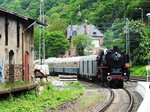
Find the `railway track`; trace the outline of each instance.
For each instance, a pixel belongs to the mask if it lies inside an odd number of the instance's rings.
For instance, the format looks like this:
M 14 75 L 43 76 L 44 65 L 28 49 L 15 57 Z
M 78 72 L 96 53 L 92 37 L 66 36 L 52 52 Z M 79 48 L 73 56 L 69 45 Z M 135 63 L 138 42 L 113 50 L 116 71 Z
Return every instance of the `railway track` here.
M 147 81 L 147 78 L 146 77 L 136 76 L 130 76 L 130 81 L 132 82 L 143 81 Z M 148 77 L 148 81 L 150 81 L 150 77 Z
M 111 111 L 111 112 L 115 112 L 118 111 L 118 112 L 121 112 L 124 111 L 124 112 L 131 112 L 132 108 L 133 108 L 134 100 L 132 94 L 127 89 L 124 88 L 124 89 L 118 89 L 118 90 L 111 89 L 109 88 L 109 91 L 110 91 L 110 96 L 109 99 L 107 99 L 106 103 L 101 107 L 101 109 L 99 110 L 99 112 L 110 112 Z M 128 99 L 129 99 L 128 106 L 125 106 L 126 108 L 121 108 L 121 105 L 120 108 L 117 107 L 118 105 L 122 104 L 122 106 L 126 105 L 126 103 L 125 104 L 119 101 L 121 101 L 121 99 L 120 100 L 117 97 L 121 97 L 117 95 L 117 91 L 122 91 L 123 94 L 121 95 L 122 97 L 124 97 L 124 95 L 122 95 L 126 93 L 128 95 L 129 98 Z M 123 90 L 125 93 L 123 93 Z M 119 92 L 119 94 L 122 92 Z M 127 101 L 126 101 L 127 102 Z M 116 106 L 117 105 L 117 106 Z M 118 108 L 118 109 L 117 108 Z
M 106 103 L 103 105 L 99 111 L 99 112 L 103 112 L 109 107 L 112 102 L 114 98 L 114 93 L 111 88 L 110 90 L 109 88 L 110 95 L 109 99 L 107 99 Z

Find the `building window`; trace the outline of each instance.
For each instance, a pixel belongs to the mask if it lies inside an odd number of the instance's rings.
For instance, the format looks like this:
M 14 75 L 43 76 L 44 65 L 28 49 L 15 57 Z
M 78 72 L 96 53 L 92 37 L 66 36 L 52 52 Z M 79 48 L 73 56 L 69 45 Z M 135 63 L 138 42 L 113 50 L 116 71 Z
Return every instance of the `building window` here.
M 20 29 L 19 20 L 17 20 L 17 47 L 19 47 L 20 43 Z
M 73 31 L 72 33 L 72 37 L 75 37 L 77 35 L 77 31 Z
M 8 44 L 8 27 L 9 23 L 8 22 L 8 18 L 6 14 L 5 19 L 5 43 L 6 47 Z

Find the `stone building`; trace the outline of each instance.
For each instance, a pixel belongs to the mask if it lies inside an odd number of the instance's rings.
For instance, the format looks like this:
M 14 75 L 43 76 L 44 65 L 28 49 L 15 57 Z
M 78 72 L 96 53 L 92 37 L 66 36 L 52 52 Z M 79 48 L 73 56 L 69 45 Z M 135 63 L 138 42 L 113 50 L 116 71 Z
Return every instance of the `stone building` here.
M 102 34 L 100 30 L 97 29 L 94 25 L 90 24 L 84 24 L 80 25 L 69 25 L 67 28 L 67 37 L 69 40 L 73 39 L 76 35 L 81 34 L 87 35 L 91 37 L 92 38 L 92 42 L 94 46 L 93 51 L 92 49 L 91 54 L 97 54 L 99 50 L 100 46 L 101 48 L 103 44 L 103 39 L 104 35 Z M 75 56 L 76 54 L 75 48 L 72 46 L 70 50 L 65 54 L 68 56 Z
M 11 12 L 6 11 L 8 10 L 0 9 L 0 82 L 13 82 L 19 80 L 25 80 L 30 81 L 31 79 L 31 75 L 33 72 L 33 68 L 34 48 L 34 42 L 33 33 L 34 25 L 35 23 L 39 24 L 44 25 L 44 24 L 32 19 L 18 15 L 18 14 Z

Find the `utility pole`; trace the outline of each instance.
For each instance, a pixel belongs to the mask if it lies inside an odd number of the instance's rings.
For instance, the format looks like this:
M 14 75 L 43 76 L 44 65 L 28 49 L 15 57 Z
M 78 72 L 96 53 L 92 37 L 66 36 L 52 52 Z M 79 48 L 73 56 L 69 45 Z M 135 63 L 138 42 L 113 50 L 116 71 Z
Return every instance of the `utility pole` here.
M 127 17 L 126 20 L 126 54 L 129 54 L 129 65 L 131 65 L 131 64 L 130 61 L 131 63 L 130 58 L 130 42 L 129 29 L 129 21 Z
M 140 10 L 141 12 L 141 21 L 143 25 L 143 10 L 140 6 L 140 8 L 135 8 L 136 10 Z
M 148 46 L 148 66 L 150 63 L 149 64 L 149 59 L 150 51 L 149 50 L 150 46 Z M 146 15 L 148 18 L 148 25 L 149 25 L 150 13 L 147 13 Z
M 45 44 L 44 31 L 44 26 L 40 26 L 40 31 L 39 44 L 39 57 L 40 63 L 42 66 L 42 63 L 45 63 Z M 44 0 L 40 0 L 40 22 L 44 23 Z

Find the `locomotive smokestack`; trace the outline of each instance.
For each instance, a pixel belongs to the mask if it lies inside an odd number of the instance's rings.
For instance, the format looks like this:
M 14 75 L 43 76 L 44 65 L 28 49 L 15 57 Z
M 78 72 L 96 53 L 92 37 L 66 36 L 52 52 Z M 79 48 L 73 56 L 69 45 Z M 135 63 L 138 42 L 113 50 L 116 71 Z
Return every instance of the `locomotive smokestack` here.
M 118 50 L 118 46 L 113 46 L 113 50 L 117 51 Z

